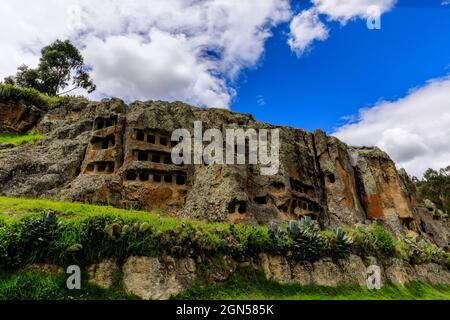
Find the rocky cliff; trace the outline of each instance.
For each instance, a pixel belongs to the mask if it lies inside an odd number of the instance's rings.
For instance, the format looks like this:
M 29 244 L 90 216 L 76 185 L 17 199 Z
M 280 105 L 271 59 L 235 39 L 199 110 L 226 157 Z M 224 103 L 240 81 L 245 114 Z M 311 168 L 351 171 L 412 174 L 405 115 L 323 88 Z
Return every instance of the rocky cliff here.
M 173 216 L 235 223 L 240 222 L 258 224 L 296 220 L 303 216 L 309 216 L 323 228 L 350 225 L 364 225 L 375 219 L 384 224 L 393 235 L 400 236 L 409 233 L 434 241 L 442 247 L 448 247 L 449 237 L 448 221 L 429 203 L 418 203 L 412 182 L 404 171 L 397 171 L 394 163 L 387 154 L 377 148 L 351 147 L 319 130 L 309 132 L 299 129 L 275 126 L 253 120 L 252 115 L 235 113 L 226 110 L 197 108 L 178 102 L 171 103 L 159 101 L 137 102 L 127 105 L 117 98 L 95 102 L 75 98 L 66 100 L 58 106 L 44 110 L 22 103 L 0 103 L 0 131 L 19 132 L 33 128 L 47 137 L 33 145 L 25 145 L 0 151 L 0 195 L 31 197 L 41 197 L 162 211 Z M 171 134 L 176 129 L 185 128 L 193 134 L 195 121 L 202 121 L 203 130 L 215 128 L 223 131 L 230 128 L 279 129 L 280 141 L 279 172 L 274 175 L 261 175 L 259 165 L 251 164 L 238 165 L 174 164 L 171 159 Z

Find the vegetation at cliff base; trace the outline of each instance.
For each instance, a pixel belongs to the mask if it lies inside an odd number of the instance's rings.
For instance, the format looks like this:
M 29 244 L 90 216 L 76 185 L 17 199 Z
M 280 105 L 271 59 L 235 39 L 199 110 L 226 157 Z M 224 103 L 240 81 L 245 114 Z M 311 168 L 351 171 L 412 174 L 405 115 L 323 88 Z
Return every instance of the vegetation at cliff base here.
M 65 274 L 56 275 L 47 273 L 33 271 L 35 272 L 21 272 L 11 275 L 5 272 L 0 272 L 0 300 L 89 300 L 93 299 L 98 300 L 119 300 L 138 299 L 138 297 L 126 293 L 120 288 L 114 287 L 110 289 L 104 289 L 94 285 L 85 280 L 81 284 L 82 290 L 71 290 L 67 289 L 66 282 L 67 278 Z
M 100 261 L 105 258 L 114 257 L 120 262 L 132 255 L 149 256 L 169 255 L 174 257 L 227 255 L 238 258 L 256 256 L 262 253 L 285 256 L 296 261 L 316 261 L 323 257 L 344 258 L 352 252 L 361 256 L 375 256 L 381 259 L 393 256 L 415 263 L 432 262 L 450 265 L 450 255 L 432 244 L 394 241 L 388 232 L 380 226 L 375 224 L 362 228 L 354 228 L 320 231 L 309 221 L 291 222 L 286 225 L 256 226 L 240 224 L 210 223 L 184 219 L 178 219 L 143 211 L 127 210 L 104 206 L 44 200 L 0 197 L 0 267 L 12 270 L 34 263 L 48 263 L 61 265 L 76 264 L 82 266 Z
M 29 144 L 33 144 L 37 141 L 43 139 L 44 139 L 44 135 L 39 134 L 34 131 L 31 131 L 25 134 L 0 134 L 0 144 L 5 143 L 10 143 L 15 145 L 19 145 L 27 143 Z
M 302 286 L 297 284 L 281 284 L 267 279 L 262 272 L 254 272 L 245 268 L 239 270 L 226 281 L 206 286 L 194 286 L 190 289 L 171 298 L 173 299 L 206 300 L 224 299 L 229 300 L 263 300 L 268 299 L 283 300 L 416 300 L 433 299 L 446 300 L 450 299 L 450 286 L 437 286 L 416 282 L 403 286 L 387 285 L 379 290 L 369 290 L 355 285 L 332 287 L 313 285 Z M 128 293 L 118 284 L 109 289 L 104 289 L 88 282 L 84 276 L 82 279 L 81 290 L 68 290 L 66 284 L 67 275 L 63 274 L 58 275 L 41 272 L 20 272 L 13 275 L 0 271 L 0 300 L 119 300 L 138 299 L 140 298 Z
M 208 223 L 185 219 L 178 219 L 148 212 L 87 204 L 36 199 L 0 197 L 0 271 L 0 299 L 125 299 L 136 298 L 125 293 L 119 284 L 109 289 L 102 289 L 84 281 L 80 291 L 67 290 L 65 284 L 66 274 L 52 275 L 23 269 L 28 265 L 36 263 L 47 263 L 64 267 L 74 263 L 83 267 L 110 257 L 115 257 L 120 265 L 130 255 L 153 256 L 170 255 L 175 257 L 229 255 L 237 258 L 265 253 L 285 255 L 288 259 L 313 261 L 322 257 L 345 258 L 350 252 L 363 256 L 371 255 L 381 258 L 395 256 L 411 262 L 434 262 L 443 264 L 449 261 L 449 256 L 434 245 L 395 241 L 383 227 L 375 224 L 366 227 L 319 231 L 306 222 L 267 226 L 233 225 L 221 223 Z M 277 283 L 266 279 L 261 272 L 244 268 L 239 270 L 225 282 L 207 285 L 195 282 L 193 288 L 173 298 L 180 299 L 450 299 L 450 287 L 413 283 L 403 287 L 388 285 L 377 291 L 371 291 L 357 286 L 327 287 Z
M 404 286 L 394 285 L 389 284 L 378 290 L 370 290 L 364 287 L 353 285 L 332 287 L 315 285 L 282 284 L 266 279 L 264 273 L 260 272 L 253 272 L 247 269 L 240 269 L 224 282 L 213 284 L 207 287 L 201 286 L 196 286 L 172 298 L 183 300 L 223 300 L 310 300 L 412 300 L 423 299 L 450 300 L 450 286 L 445 285 L 439 286 L 434 286 L 418 282 L 411 283 Z

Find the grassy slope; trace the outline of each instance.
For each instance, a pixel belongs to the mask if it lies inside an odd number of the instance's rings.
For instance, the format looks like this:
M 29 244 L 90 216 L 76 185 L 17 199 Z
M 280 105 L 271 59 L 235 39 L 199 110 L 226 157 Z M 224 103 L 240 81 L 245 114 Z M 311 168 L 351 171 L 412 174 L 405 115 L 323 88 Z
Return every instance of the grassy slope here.
M 433 287 L 426 284 L 416 283 L 405 287 L 397 286 L 387 286 L 379 291 L 372 291 L 354 286 L 334 288 L 316 286 L 282 285 L 265 279 L 264 275 L 260 273 L 255 274 L 247 270 L 241 270 L 225 282 L 203 288 L 197 284 L 190 290 L 174 298 L 197 299 L 450 299 L 450 287 L 446 286 Z M 33 212 L 38 214 L 46 210 L 56 211 L 61 219 L 75 222 L 85 217 L 116 215 L 128 219 L 134 219 L 147 222 L 160 230 L 170 230 L 184 223 L 190 223 L 207 228 L 227 227 L 220 224 L 209 224 L 187 220 L 181 220 L 163 216 L 158 214 L 134 210 L 125 210 L 107 206 L 100 206 L 67 202 L 57 202 L 41 199 L 28 199 L 0 197 L 0 226 L 2 221 L 10 223 Z M 33 273 L 11 275 L 6 273 L 0 273 L 0 299 L 123 299 L 134 298 L 127 295 L 118 287 L 111 290 L 103 290 L 87 283 L 83 284 L 83 288 L 80 292 L 68 291 L 65 287 L 64 276 L 60 277 Z
M 24 134 L 19 135 L 13 134 L 0 134 L 0 144 L 3 143 L 11 143 L 17 145 L 23 144 L 25 143 L 34 144 L 36 141 L 44 138 L 44 136 L 31 131 L 31 132 Z
M 81 286 L 82 290 L 69 290 L 66 286 L 66 277 L 63 275 L 51 275 L 46 273 L 34 272 L 29 272 L 25 273 L 18 273 L 12 276 L 6 273 L 0 273 L 0 300 L 88 300 L 92 299 L 99 300 L 111 300 L 138 299 L 138 297 L 125 293 L 120 286 L 116 286 L 111 289 L 106 290 L 98 287 L 83 280 Z
M 199 299 L 214 300 L 218 299 L 233 300 L 347 300 L 414 300 L 421 299 L 450 300 L 450 286 L 433 286 L 422 283 L 414 283 L 404 286 L 385 285 L 381 290 L 369 290 L 365 288 L 352 285 L 351 286 L 329 287 L 313 285 L 303 286 L 296 284 L 280 284 L 273 281 L 267 280 L 262 272 L 255 273 L 248 270 L 241 269 L 237 272 L 225 282 L 211 285 L 206 288 L 199 286 L 194 286 L 189 290 L 173 298 L 176 299 Z

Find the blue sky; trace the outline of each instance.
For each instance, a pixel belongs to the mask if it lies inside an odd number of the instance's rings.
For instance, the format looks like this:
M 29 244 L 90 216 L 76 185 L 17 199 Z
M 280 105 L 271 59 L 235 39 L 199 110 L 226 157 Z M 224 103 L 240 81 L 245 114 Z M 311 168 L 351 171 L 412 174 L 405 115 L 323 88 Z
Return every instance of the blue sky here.
M 450 6 L 441 6 L 438 0 L 434 6 L 420 6 L 419 1 L 402 1 L 393 10 L 384 14 L 381 19 L 382 25 L 381 30 L 369 30 L 366 26 L 366 21 L 362 19 L 351 21 L 344 26 L 337 22 L 330 23 L 330 36 L 327 40 L 314 43 L 307 53 L 299 57 L 291 51 L 286 42 L 286 35 L 289 31 L 289 23 L 281 24 L 274 31 L 274 36 L 266 42 L 265 53 L 257 67 L 244 71 L 237 81 L 237 96 L 231 104 L 232 110 L 253 114 L 256 119 L 282 125 L 288 125 L 310 130 L 320 128 L 330 133 L 345 122 L 342 117 L 356 114 L 360 108 L 374 106 L 379 100 L 396 100 L 408 94 L 411 89 L 425 84 L 428 80 L 444 76 L 450 73 Z M 264 99 L 265 105 L 258 105 L 258 100 Z

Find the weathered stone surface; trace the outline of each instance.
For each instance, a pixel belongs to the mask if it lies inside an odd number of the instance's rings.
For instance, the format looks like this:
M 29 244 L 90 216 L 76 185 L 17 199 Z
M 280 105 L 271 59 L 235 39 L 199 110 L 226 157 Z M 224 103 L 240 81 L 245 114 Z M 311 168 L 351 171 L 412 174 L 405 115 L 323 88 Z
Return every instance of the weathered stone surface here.
M 364 223 L 366 217 L 361 202 L 360 194 L 358 193 L 357 182 L 353 168 L 354 165 L 352 156 L 348 147 L 344 143 L 333 137 L 328 137 L 321 131 L 317 130 L 315 133 L 315 143 L 321 170 L 324 176 L 324 184 L 326 196 L 328 213 L 329 227 L 333 228 L 344 225 L 354 225 L 358 223 Z
M 23 271 L 28 272 L 43 272 L 53 274 L 59 274 L 64 273 L 64 269 L 61 267 L 56 265 L 50 264 L 39 263 L 35 263 L 27 266 L 23 269 Z
M 331 286 L 336 286 L 345 283 L 344 276 L 341 270 L 337 264 L 333 262 L 331 258 L 325 258 L 313 263 L 312 279 L 314 283 L 318 285 Z
M 204 274 L 203 274 L 205 282 L 217 282 L 224 281 L 230 277 L 236 270 L 238 263 L 229 256 L 225 255 L 221 257 L 207 258 L 204 262 L 206 266 L 203 270 Z M 250 264 L 247 260 L 247 263 L 241 263 L 241 266 L 245 265 L 250 266 Z
M 15 145 L 11 143 L 1 143 L 0 146 L 0 150 L 10 149 L 15 147 Z
M 450 232 L 448 220 L 448 216 L 443 214 L 441 210 L 437 209 L 435 204 L 425 198 L 424 203 L 419 205 L 416 209 L 421 221 L 422 231 L 421 233 L 429 239 L 435 240 L 436 244 L 448 250 L 450 247 Z
M 115 274 L 120 272 L 120 269 L 116 263 L 115 259 L 108 259 L 98 263 L 87 266 L 87 271 L 90 282 L 100 287 L 105 288 L 110 288 L 113 284 Z
M 352 254 L 346 259 L 339 259 L 338 263 L 342 271 L 343 277 L 343 282 L 347 284 L 356 284 L 362 286 L 366 284 L 366 279 L 365 277 L 367 268 L 360 257 Z
M 441 284 L 450 284 L 450 271 L 443 266 L 432 263 L 425 264 L 419 264 L 414 266 L 415 272 L 416 270 L 417 280 L 424 282 L 430 283 L 434 285 Z
M 410 264 L 402 260 L 393 257 L 386 267 L 385 271 L 387 279 L 394 284 L 399 284 L 403 285 L 417 279 L 415 270 Z
M 290 265 L 286 258 L 281 256 L 270 256 L 266 254 L 260 254 L 261 265 L 262 269 L 268 279 L 273 280 L 280 283 L 290 283 L 292 278 Z
M 24 104 L 23 102 L 11 103 L 0 102 L 0 132 L 15 133 L 22 133 L 26 132 L 34 127 L 45 112 L 42 110 L 34 106 Z
M 375 219 L 382 221 L 394 235 L 401 235 L 408 231 L 444 246 L 448 245 L 448 227 L 443 220 L 437 225 L 435 215 L 429 219 L 419 208 L 412 183 L 405 172 L 396 170 L 393 161 L 378 148 L 358 148 L 350 147 L 317 129 L 314 133 L 298 129 L 274 126 L 254 120 L 251 115 L 235 113 L 226 110 L 196 108 L 180 102 L 169 103 L 160 101 L 136 102 L 128 106 L 118 98 L 89 103 L 86 99 L 70 99 L 62 105 L 55 107 L 31 121 L 38 132 L 45 134 L 46 138 L 32 146 L 24 145 L 0 153 L 0 195 L 43 197 L 153 210 L 157 209 L 174 216 L 235 223 L 266 224 L 272 222 L 283 222 L 309 216 L 322 228 L 332 228 L 344 225 L 364 225 Z M 202 121 L 203 131 L 210 128 L 224 129 L 280 129 L 280 166 L 277 174 L 270 176 L 260 175 L 260 165 L 174 165 L 171 160 L 171 133 L 176 129 L 185 128 L 193 135 L 195 121 Z M 4 106 L 3 110 L 14 110 L 13 106 Z M 4 111 L 7 115 L 13 111 Z
M 194 260 L 185 258 L 185 259 L 176 260 L 171 257 L 139 257 L 133 256 L 128 258 L 122 268 L 123 274 L 123 284 L 125 289 L 130 292 L 139 296 L 144 299 L 167 299 L 171 296 L 181 292 L 189 287 L 195 277 L 196 267 Z
M 294 263 L 291 269 L 292 271 L 292 282 L 302 285 L 306 285 L 313 284 L 313 279 L 312 274 L 313 268 L 311 263 L 307 262 L 297 262 L 299 263 Z
M 351 153 L 354 160 L 356 173 L 360 185 L 362 202 L 366 210 L 366 215 L 371 218 L 383 221 L 390 231 L 395 234 L 401 234 L 406 230 L 412 230 L 417 231 L 420 229 L 419 218 L 415 213 L 413 207 L 413 203 L 407 194 L 404 188 L 404 182 L 401 180 L 393 162 L 386 153 L 375 147 L 373 148 L 352 148 Z

